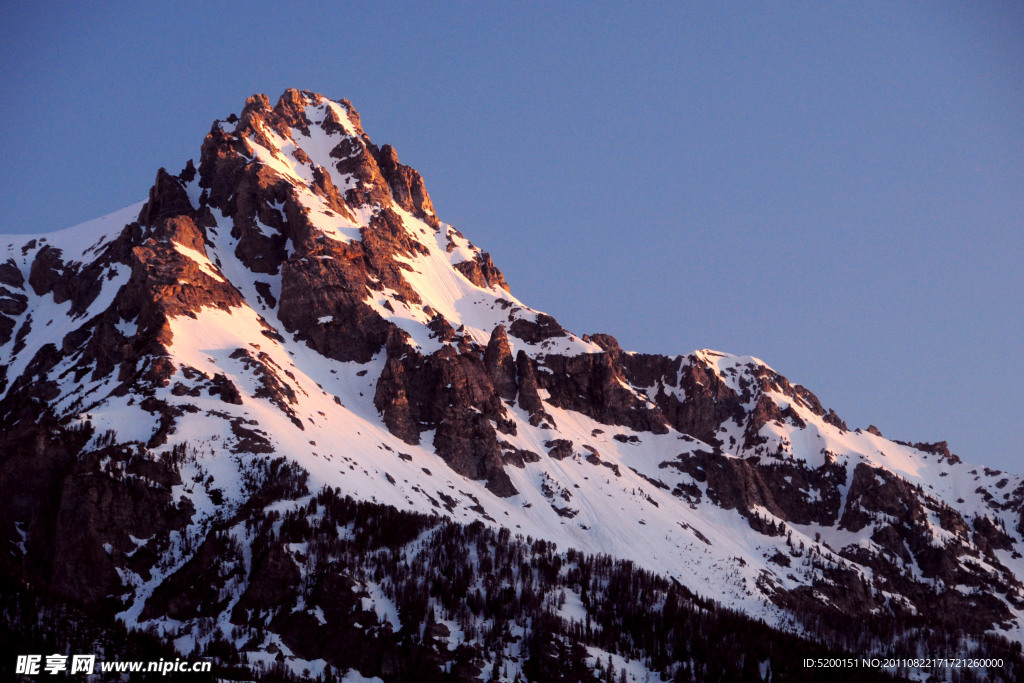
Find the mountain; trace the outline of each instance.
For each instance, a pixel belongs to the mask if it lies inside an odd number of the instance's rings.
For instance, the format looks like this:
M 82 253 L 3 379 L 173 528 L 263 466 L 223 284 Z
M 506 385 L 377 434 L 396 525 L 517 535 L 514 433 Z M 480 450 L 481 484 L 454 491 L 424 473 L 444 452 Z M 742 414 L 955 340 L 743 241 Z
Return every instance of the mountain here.
M 210 656 L 242 677 L 362 674 L 390 680 L 539 680 L 606 675 L 702 680 L 722 672 L 744 680 L 807 676 L 792 651 L 1002 657 L 986 674 L 1012 681 L 1024 638 L 1024 477 L 965 463 L 943 443 L 904 443 L 849 426 L 810 392 L 757 359 L 703 349 L 675 357 L 627 352 L 609 334 L 576 335 L 516 298 L 491 257 L 437 216 L 419 172 L 401 163 L 393 148 L 372 143 L 351 103 L 289 89 L 273 107 L 265 95 L 250 96 L 240 114 L 214 123 L 194 163 L 175 176 L 161 168 L 145 202 L 66 231 L 8 238 L 0 258 L 0 525 L 3 575 L 12 592 L 32 596 L 30 607 L 4 606 L 8 629 L 24 635 L 25 614 L 73 610 L 76 617 L 145 632 L 183 656 Z M 971 676 L 982 670 L 909 668 L 900 675 Z M 720 646 L 696 655 L 698 642 Z

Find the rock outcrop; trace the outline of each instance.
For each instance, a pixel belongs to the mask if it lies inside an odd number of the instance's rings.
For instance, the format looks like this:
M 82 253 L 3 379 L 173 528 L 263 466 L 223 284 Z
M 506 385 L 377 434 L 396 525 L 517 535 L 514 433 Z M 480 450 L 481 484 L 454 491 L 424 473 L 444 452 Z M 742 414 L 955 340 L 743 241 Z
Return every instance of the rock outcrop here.
M 426 190 L 421 175 L 414 169 L 399 162 L 397 152 L 389 145 L 384 145 L 375 156 L 382 175 L 391 191 L 391 195 L 395 202 L 404 209 L 436 228 L 440 225 L 434 211 L 434 207 Z
M 494 328 L 484 354 L 484 362 L 496 393 L 500 398 L 510 401 L 515 399 L 518 389 L 516 381 L 516 365 L 512 357 L 507 335 L 503 325 L 499 325 Z
M 82 249 L 78 242 L 38 237 L 8 249 L 0 268 L 0 556 L 3 575 L 65 601 L 197 636 L 196 647 L 211 648 L 210 624 L 228 625 L 255 650 L 366 664 L 372 672 L 393 671 L 395 647 L 416 632 L 418 664 L 448 662 L 452 623 L 475 624 L 478 615 L 428 616 L 432 587 L 388 595 L 397 583 L 350 575 L 348 551 L 372 549 L 395 567 L 407 560 L 396 553 L 442 517 L 521 530 L 531 553 L 553 563 L 549 542 L 640 557 L 672 574 L 676 590 L 720 588 L 744 605 L 772 603 L 817 625 L 841 618 L 985 631 L 1019 628 L 1024 588 L 1016 573 L 1024 532 L 1024 478 L 963 464 L 945 442 L 891 443 L 874 427 L 854 432 L 813 394 L 756 359 L 703 350 L 676 356 L 626 352 L 610 334 L 575 337 L 553 317 L 518 302 L 491 258 L 438 218 L 420 173 L 401 163 L 393 147 L 372 143 L 351 103 L 290 89 L 276 102 L 254 94 L 239 114 L 213 124 L 198 159 L 176 176 L 160 168 L 141 210 Z M 394 526 L 341 517 L 346 494 L 416 510 Z M 557 570 L 591 617 L 591 597 L 606 578 Z M 379 607 L 392 599 L 421 611 L 412 627 L 391 631 Z M 466 646 L 452 678 L 478 679 L 485 653 Z M 489 603 L 472 595 L 474 577 L 448 577 L 480 612 Z M 521 586 L 508 599 L 539 604 L 548 599 Z M 324 489 L 307 490 L 304 467 Z M 363 653 L 356 642 L 391 646 Z

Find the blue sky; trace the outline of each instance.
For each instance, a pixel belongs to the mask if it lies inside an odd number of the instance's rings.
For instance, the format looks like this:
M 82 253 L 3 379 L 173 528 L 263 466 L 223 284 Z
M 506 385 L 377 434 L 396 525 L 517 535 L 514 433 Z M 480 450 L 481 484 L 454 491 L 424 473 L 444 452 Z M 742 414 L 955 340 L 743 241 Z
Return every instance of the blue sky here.
M 240 110 L 246 95 L 298 87 L 353 101 L 373 141 L 393 144 L 403 161 L 421 170 L 440 216 L 492 254 L 518 296 L 578 332 L 611 332 L 628 349 L 676 354 L 703 347 L 756 356 L 810 389 L 854 426 L 878 425 L 887 436 L 907 440 L 945 440 L 963 457 L 1008 469 L 1024 471 L 1024 96 L 1024 4 L 1016 3 L 455 3 L 189 3 L 7 3 L 0 10 L 0 159 L 0 232 L 37 232 L 67 227 L 143 199 L 160 165 L 176 171 L 194 157 L 213 120 Z

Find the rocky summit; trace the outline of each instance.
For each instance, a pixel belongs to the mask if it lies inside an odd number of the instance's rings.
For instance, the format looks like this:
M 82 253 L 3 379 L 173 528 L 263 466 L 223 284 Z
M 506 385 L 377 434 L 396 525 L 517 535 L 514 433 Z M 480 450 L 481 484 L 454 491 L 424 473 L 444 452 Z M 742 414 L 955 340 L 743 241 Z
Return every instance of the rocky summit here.
M 62 232 L 5 237 L 0 248 L 0 538 L 4 592 L 32 607 L 4 605 L 6 632 L 25 637 L 32 612 L 155 638 L 170 656 L 212 658 L 234 680 L 378 677 L 383 680 L 660 680 L 781 680 L 802 675 L 793 651 L 926 657 L 959 654 L 1004 657 L 999 667 L 935 671 L 903 667 L 894 676 L 1016 676 L 1024 633 L 1024 477 L 969 464 L 938 443 L 906 443 L 885 438 L 876 428 L 853 429 L 811 393 L 756 358 L 703 350 L 669 356 L 628 352 L 609 334 L 578 335 L 519 300 L 490 256 L 438 217 L 421 175 L 368 137 L 351 103 L 290 89 L 274 104 L 264 95 L 250 96 L 239 114 L 214 122 L 197 157 L 176 174 L 160 169 L 145 202 Z M 110 653 L 136 636 L 108 637 Z

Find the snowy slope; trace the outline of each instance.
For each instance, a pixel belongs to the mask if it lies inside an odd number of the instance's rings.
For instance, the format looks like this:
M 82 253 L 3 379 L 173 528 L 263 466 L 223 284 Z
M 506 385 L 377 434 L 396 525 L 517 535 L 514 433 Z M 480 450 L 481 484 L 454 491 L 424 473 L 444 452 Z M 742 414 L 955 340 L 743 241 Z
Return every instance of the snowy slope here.
M 496 328 L 537 330 L 551 319 L 516 299 L 496 281 L 455 266 L 483 262 L 482 252 L 434 216 L 428 202 L 398 203 L 400 173 L 380 187 L 383 161 L 349 105 L 294 91 L 274 109 L 251 102 L 241 117 L 214 125 L 214 132 L 238 147 L 175 179 L 189 204 L 187 225 L 152 208 L 172 203 L 157 192 L 141 204 L 59 233 L 4 238 L 1 302 L 11 332 L 0 347 L 7 428 L 21 421 L 11 406 L 43 381 L 53 385 L 43 398 L 54 415 L 94 429 L 82 452 L 99 449 L 106 440 L 146 444 L 151 459 L 185 448 L 199 457 L 187 462 L 171 497 L 188 501 L 195 514 L 153 570 L 116 569 L 130 596 L 122 617 L 130 624 L 155 623 L 172 633 L 184 626 L 170 617 L 143 618 L 143 607 L 155 589 L 191 557 L 184 538 L 200 538 L 214 520 L 227 520 L 247 502 L 245 471 L 256 454 L 283 456 L 310 473 L 310 490 L 331 486 L 363 500 L 497 526 L 580 550 L 622 557 L 774 625 L 799 629 L 789 607 L 796 598 L 851 611 L 823 586 L 841 579 L 876 587 L 857 610 L 919 610 L 899 586 L 926 584 L 937 590 L 994 594 L 1001 605 L 988 628 L 1024 641 L 1024 566 L 1020 526 L 1024 478 L 972 465 L 928 445 L 908 446 L 865 431 L 850 430 L 760 360 L 706 350 L 657 361 L 672 371 L 641 378 L 644 359 L 570 333 L 507 334 L 511 359 L 522 353 L 535 365 L 544 417 L 514 399 L 500 398 L 498 407 L 463 406 L 495 426 L 512 495 L 453 469 L 453 457 L 439 451 L 435 425 L 412 439 L 391 427 L 376 399 L 385 369 L 416 353 L 426 360 L 448 353 L 482 356 Z M 382 344 L 365 362 L 330 357 L 329 347 L 342 304 L 332 301 L 300 326 L 284 300 L 296 270 L 346 268 L 371 260 L 370 283 L 353 304 L 385 320 L 406 355 Z M 560 393 L 575 357 L 607 356 L 613 384 L 630 397 L 626 413 L 654 415 L 658 429 L 573 408 Z M 712 384 L 736 405 L 706 433 L 682 427 L 665 406 L 689 406 Z M 232 158 L 261 183 L 248 200 L 240 188 L 217 189 Z M 394 249 L 377 263 L 364 253 L 385 219 Z M 940 571 L 918 561 L 927 545 L 946 552 L 954 568 Z M 181 274 L 166 281 L 146 280 L 156 262 Z M 281 263 L 256 268 L 251 243 L 259 246 Z M 107 345 L 129 348 L 110 362 L 97 351 L 101 332 Z M 983 520 L 1005 544 L 979 540 Z M 58 264 L 45 271 L 44 249 L 60 250 Z M 137 303 L 128 293 L 157 291 L 161 293 Z M 151 324 L 147 311 L 156 305 L 165 317 Z M 244 545 L 246 530 L 241 524 L 232 531 Z M 453 335 L 437 332 L 442 319 Z

